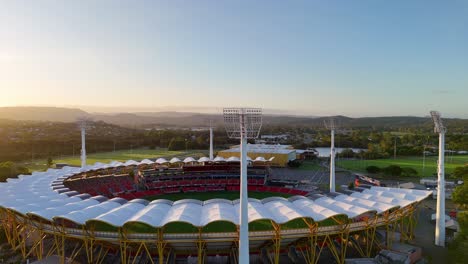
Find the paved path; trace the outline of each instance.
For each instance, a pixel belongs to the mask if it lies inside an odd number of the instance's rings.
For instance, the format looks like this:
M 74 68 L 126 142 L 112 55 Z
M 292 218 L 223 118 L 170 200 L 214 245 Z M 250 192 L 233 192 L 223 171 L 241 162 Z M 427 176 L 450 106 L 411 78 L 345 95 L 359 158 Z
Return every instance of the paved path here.
M 415 239 L 410 243 L 422 248 L 423 256 L 430 260 L 430 263 L 447 263 L 448 252 L 447 248 L 439 247 L 434 245 L 435 235 L 435 223 L 431 223 L 431 215 L 436 212 L 431 208 L 435 208 L 437 202 L 429 197 L 427 200 L 423 201 L 420 205 L 418 222 L 415 229 Z

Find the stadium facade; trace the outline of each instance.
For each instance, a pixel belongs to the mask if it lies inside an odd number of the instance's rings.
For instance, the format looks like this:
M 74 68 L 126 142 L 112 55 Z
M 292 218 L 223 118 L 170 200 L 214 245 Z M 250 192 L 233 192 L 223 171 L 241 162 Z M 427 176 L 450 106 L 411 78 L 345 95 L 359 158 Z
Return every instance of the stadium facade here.
M 162 199 L 151 201 L 84 193 L 66 187 L 67 182 L 75 178 L 84 179 L 104 177 L 100 174 L 131 174 L 140 167 L 167 164 L 171 162 L 159 160 L 160 163 L 145 160 L 141 162 L 131 161 L 106 164 L 98 163 L 85 168 L 65 167 L 61 169 L 50 169 L 45 172 L 35 172 L 31 175 L 23 175 L 0 184 L 0 219 L 8 241 L 12 248 L 20 250 L 22 257 L 42 259 L 50 255 L 58 255 L 62 261 L 74 259 L 89 263 L 104 263 L 117 259 L 122 263 L 133 263 L 143 260 L 150 263 L 165 263 L 173 261 L 177 258 L 196 256 L 199 263 L 204 263 L 209 256 L 224 256 L 232 263 L 236 263 L 238 255 L 239 202 L 216 198 L 205 201 L 187 199 L 174 202 Z M 347 190 L 342 193 L 331 193 L 327 195 L 296 195 L 289 198 L 272 197 L 261 200 L 249 199 L 249 225 L 265 226 L 262 230 L 251 228 L 249 235 L 251 254 L 259 256 L 273 263 L 279 263 L 281 254 L 299 255 L 309 263 L 317 263 L 326 250 L 338 263 L 343 263 L 349 249 L 369 257 L 377 249 L 390 246 L 395 232 L 400 233 L 401 240 L 412 240 L 417 205 L 432 193 L 427 191 L 372 187 L 368 189 Z M 200 162 L 199 167 L 214 162 L 204 159 L 184 159 L 188 162 Z M 384 231 L 386 235 L 382 242 L 377 233 Z

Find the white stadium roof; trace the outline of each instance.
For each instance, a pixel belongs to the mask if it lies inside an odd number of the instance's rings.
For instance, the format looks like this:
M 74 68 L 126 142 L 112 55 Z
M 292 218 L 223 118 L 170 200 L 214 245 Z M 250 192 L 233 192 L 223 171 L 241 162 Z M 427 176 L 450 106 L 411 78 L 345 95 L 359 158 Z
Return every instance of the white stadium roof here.
M 5 183 L 0 183 L 0 207 L 11 209 L 21 214 L 53 221 L 67 220 L 80 225 L 92 225 L 98 222 L 106 223 L 116 227 L 122 227 L 137 223 L 141 223 L 158 228 L 174 222 L 184 222 L 200 228 L 215 221 L 227 221 L 237 225 L 239 220 L 239 200 L 233 201 L 221 199 L 214 199 L 203 202 L 189 199 L 173 202 L 166 200 L 156 200 L 151 202 L 141 199 L 135 199 L 130 201 L 120 198 L 106 199 L 102 196 L 92 197 L 88 195 L 80 195 L 65 188 L 57 189 L 61 182 L 68 177 L 81 172 L 80 168 L 65 167 L 61 169 L 50 169 L 45 172 L 35 172 L 29 176 L 20 175 L 17 179 L 10 179 Z M 334 199 L 324 196 L 314 200 L 301 196 L 295 196 L 288 199 L 277 197 L 272 197 L 261 200 L 249 199 L 249 222 L 265 219 L 281 224 L 300 218 L 310 218 L 317 222 L 324 220 L 337 215 L 343 215 L 352 218 L 369 213 L 382 213 L 394 208 L 403 207 L 422 200 L 431 195 L 431 191 L 386 188 L 382 187 L 372 187 L 360 193 L 356 192 L 350 195 L 338 195 Z M 146 164 L 147 160 L 142 162 L 129 161 L 124 164 L 134 165 Z M 106 164 L 93 164 L 88 170 L 107 166 Z M 120 163 L 110 163 L 116 165 Z

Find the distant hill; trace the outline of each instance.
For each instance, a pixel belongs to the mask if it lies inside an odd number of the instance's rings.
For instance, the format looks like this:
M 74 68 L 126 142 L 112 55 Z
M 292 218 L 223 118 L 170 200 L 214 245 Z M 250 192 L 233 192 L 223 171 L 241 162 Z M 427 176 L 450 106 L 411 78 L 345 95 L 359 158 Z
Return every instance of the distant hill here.
M 43 107 L 0 107 L 0 119 L 22 120 L 35 121 L 43 121 L 66 122 L 74 122 L 77 118 L 89 116 L 89 113 L 79 109 L 71 108 L 44 107 Z
M 77 118 L 85 116 L 91 118 L 95 121 L 102 121 L 107 123 L 130 127 L 193 127 L 206 126 L 212 121 L 214 125 L 221 126 L 223 122 L 222 114 L 207 114 L 180 112 L 145 112 L 104 114 L 100 113 L 89 113 L 80 109 L 70 108 L 40 107 L 0 107 L 0 119 L 43 121 L 66 122 L 74 122 Z M 352 118 L 344 116 L 335 116 L 336 121 L 341 127 L 358 128 L 391 128 L 391 129 L 403 127 L 423 127 L 428 128 L 432 127 L 432 123 L 430 119 L 426 117 L 403 116 L 385 117 L 374 117 Z M 323 127 L 324 121 L 330 117 L 311 117 L 284 115 L 264 115 L 263 120 L 264 125 L 283 125 L 300 126 Z M 468 128 L 468 119 L 444 119 L 448 127 Z

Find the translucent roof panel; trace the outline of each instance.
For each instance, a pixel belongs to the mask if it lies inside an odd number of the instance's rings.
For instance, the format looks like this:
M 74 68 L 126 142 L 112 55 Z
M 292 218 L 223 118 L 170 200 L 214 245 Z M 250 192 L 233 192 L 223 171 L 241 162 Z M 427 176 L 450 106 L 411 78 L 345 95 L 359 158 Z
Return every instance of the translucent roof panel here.
M 157 164 L 162 164 L 169 163 L 166 159 L 162 158 L 158 158 L 156 161 Z
M 173 158 L 168 162 L 173 163 L 178 163 L 182 162 L 179 158 L 175 157 Z
M 141 161 L 141 164 L 145 164 L 149 165 L 154 163 L 156 163 L 148 159 L 145 159 Z
M 201 220 L 202 209 L 202 205 L 188 201 L 187 202 L 183 202 L 173 205 L 167 212 L 164 219 L 161 223 L 163 226 L 169 223 L 176 222 L 184 222 L 189 223 L 195 226 L 201 226 L 200 220 Z
M 342 202 L 327 197 L 323 197 L 314 201 L 314 202 L 327 208 L 329 208 L 336 212 L 346 215 L 350 218 L 353 218 L 363 214 L 368 213 L 376 210 L 370 210 L 366 208 L 359 206 Z
M 231 157 L 230 157 L 225 161 L 230 162 L 238 162 L 241 160 L 237 157 L 233 156 Z
M 308 217 L 313 219 L 314 221 L 319 222 L 334 216 L 342 214 L 340 213 L 332 210 L 328 208 L 322 206 L 318 204 L 307 198 L 302 198 L 304 199 L 298 199 L 292 202 L 295 206 L 299 209 Z
M 334 198 L 334 199 L 341 202 L 353 204 L 371 210 L 376 210 L 379 214 L 387 211 L 393 208 L 399 207 L 391 204 L 378 202 L 376 201 L 359 198 L 346 195 L 340 195 Z
M 81 225 L 85 224 L 87 220 L 94 218 L 100 215 L 110 211 L 121 206 L 121 204 L 116 202 L 110 201 L 111 200 L 92 206 L 65 214 L 61 215 L 57 215 L 54 219 L 58 219 L 60 218 L 69 220 Z
M 204 226 L 210 223 L 217 221 L 227 221 L 237 225 L 239 224 L 239 216 L 236 211 L 234 205 L 224 202 L 216 202 L 212 203 L 208 203 L 203 206 L 202 211 L 200 223 L 201 226 Z
M 216 162 L 225 162 L 225 159 L 223 157 L 219 156 L 216 157 L 216 159 L 215 157 L 213 161 Z
M 202 157 L 198 159 L 198 162 L 201 162 L 199 163 L 204 162 L 210 162 L 211 160 L 207 157 Z
M 145 209 L 145 205 L 138 203 L 132 203 L 130 202 L 111 210 L 98 216 L 87 221 L 90 225 L 94 221 L 98 221 L 106 223 L 116 227 L 120 227 L 124 224 L 141 210 Z
M 295 219 L 300 218 L 301 218 L 307 215 L 303 212 L 292 203 L 288 201 L 277 199 L 279 200 L 276 200 L 270 201 L 264 204 L 264 207 L 268 209 L 269 211 L 273 216 L 274 221 L 279 224 L 283 224 Z
M 151 203 L 143 209 L 139 211 L 128 220 L 127 223 L 137 222 L 144 223 L 150 226 L 155 227 L 160 227 L 162 226 L 162 222 L 165 217 L 167 212 L 171 209 L 172 205 L 165 203 Z
M 196 162 L 196 160 L 195 159 L 191 157 L 188 157 L 184 159 L 183 162 L 186 163 Z

